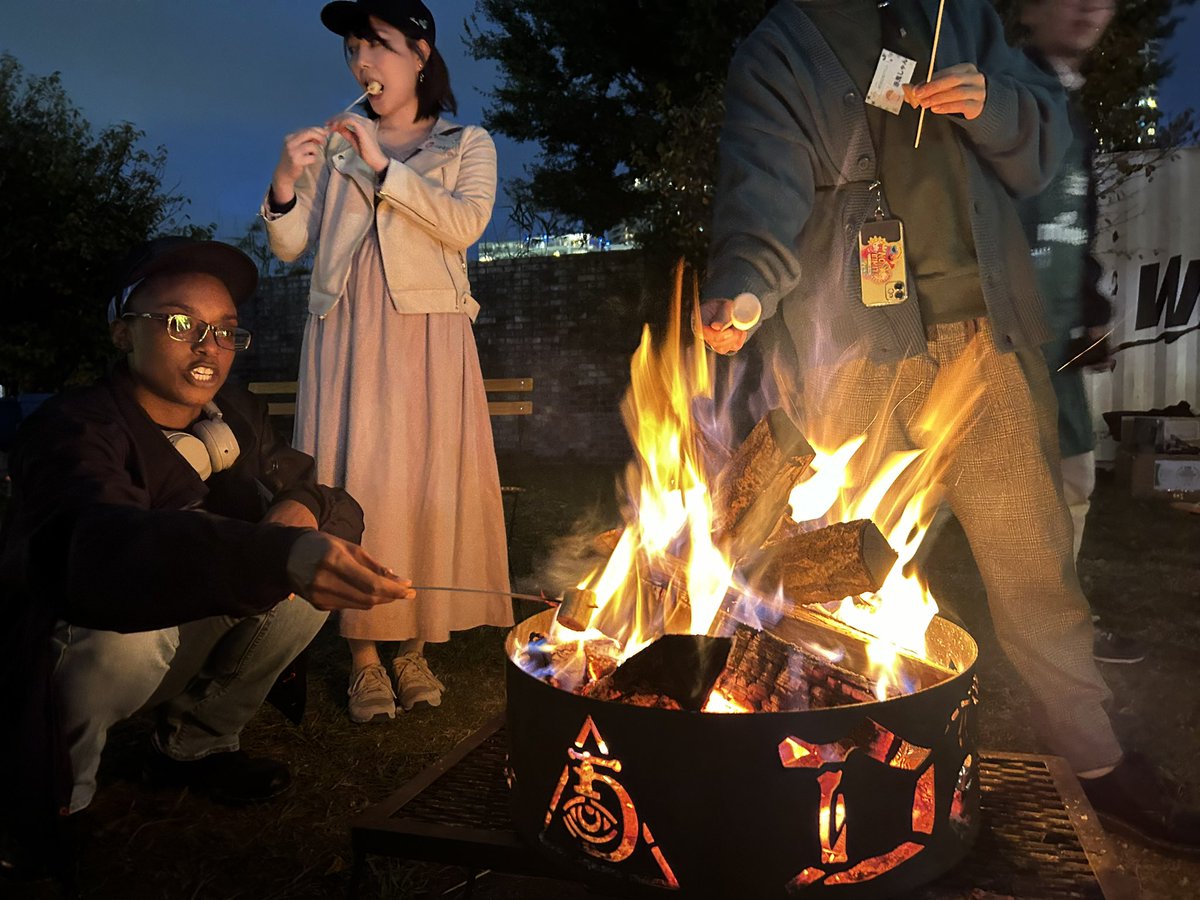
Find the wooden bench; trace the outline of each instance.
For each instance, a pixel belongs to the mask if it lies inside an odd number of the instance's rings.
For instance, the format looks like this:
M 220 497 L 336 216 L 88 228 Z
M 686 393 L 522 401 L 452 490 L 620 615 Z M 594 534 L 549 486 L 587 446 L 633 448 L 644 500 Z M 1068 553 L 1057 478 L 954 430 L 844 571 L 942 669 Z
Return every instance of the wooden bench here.
M 484 379 L 485 392 L 489 395 L 488 406 L 490 415 L 495 417 L 532 415 L 533 410 L 532 399 L 513 399 L 511 395 L 523 395 L 532 394 L 534 383 L 532 377 Z M 281 419 L 294 418 L 296 411 L 297 381 L 282 381 L 278 382 L 251 382 L 247 386 L 251 392 L 266 399 L 269 417 Z M 511 544 L 517 506 L 520 494 L 525 490 L 521 487 L 501 484 L 502 499 L 510 498 L 506 523 L 508 538 Z M 491 399 L 492 395 L 499 395 L 500 399 Z
M 253 393 L 263 397 L 268 401 L 268 412 L 270 416 L 279 418 L 294 417 L 296 412 L 297 381 L 280 382 L 250 382 L 247 387 Z M 533 378 L 499 378 L 484 380 L 485 391 L 489 394 L 518 394 L 533 392 Z M 530 415 L 533 411 L 532 399 L 505 399 L 493 400 L 489 398 L 488 407 L 491 416 Z

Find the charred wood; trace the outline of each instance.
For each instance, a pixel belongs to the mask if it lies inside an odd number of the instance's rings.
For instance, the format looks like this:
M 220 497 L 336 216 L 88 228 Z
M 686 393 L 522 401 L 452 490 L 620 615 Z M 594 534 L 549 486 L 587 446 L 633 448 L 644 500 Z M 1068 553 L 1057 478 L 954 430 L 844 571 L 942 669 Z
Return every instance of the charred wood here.
M 681 709 L 697 711 L 702 708 L 726 663 L 730 650 L 731 639 L 685 634 L 667 634 L 628 659 L 610 675 L 589 686 L 584 694 L 599 699 L 612 699 L 631 702 L 628 698 L 668 698 Z M 640 705 L 661 705 L 657 703 Z

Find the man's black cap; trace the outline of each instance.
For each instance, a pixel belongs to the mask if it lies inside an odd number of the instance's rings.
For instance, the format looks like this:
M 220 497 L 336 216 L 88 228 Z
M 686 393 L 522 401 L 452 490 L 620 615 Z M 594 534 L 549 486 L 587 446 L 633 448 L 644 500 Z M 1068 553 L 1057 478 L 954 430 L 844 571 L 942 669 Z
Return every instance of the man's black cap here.
M 152 275 L 167 273 L 206 273 L 218 278 L 225 284 L 235 304 L 239 305 L 252 297 L 257 286 L 258 274 L 256 266 L 248 256 L 233 246 L 217 241 L 203 241 L 181 236 L 164 236 L 135 245 L 119 266 L 114 295 L 109 301 L 108 318 L 110 323 L 123 314 L 127 302 L 137 285 Z
M 368 17 L 373 15 L 399 29 L 411 37 L 426 40 L 431 46 L 435 45 L 436 27 L 432 13 L 421 0 L 336 0 L 327 4 L 321 11 L 321 20 L 328 29 L 344 37 L 368 26 Z

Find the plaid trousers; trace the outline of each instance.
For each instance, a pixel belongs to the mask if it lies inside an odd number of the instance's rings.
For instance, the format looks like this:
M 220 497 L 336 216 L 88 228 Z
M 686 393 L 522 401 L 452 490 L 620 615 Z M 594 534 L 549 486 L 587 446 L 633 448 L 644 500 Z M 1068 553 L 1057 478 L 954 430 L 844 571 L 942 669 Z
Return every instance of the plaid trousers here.
M 976 354 L 984 390 L 971 422 L 955 448 L 944 479 L 947 501 L 962 524 L 986 589 L 990 612 L 1000 644 L 1034 695 L 1037 725 L 1054 752 L 1066 758 L 1078 773 L 1115 764 L 1123 754 L 1105 708 L 1113 698 L 1093 659 L 1094 632 L 1089 605 L 1081 590 L 1074 565 L 1072 523 L 1064 500 L 1057 436 L 1056 407 L 1047 367 L 1039 349 L 998 353 L 986 318 L 929 327 L 926 353 L 884 365 L 863 359 L 805 373 L 802 418 L 826 430 L 818 439 L 838 442 L 869 431 L 869 440 L 856 457 L 867 464 L 889 452 L 916 449 L 923 438 L 912 427 L 943 369 L 966 353 Z

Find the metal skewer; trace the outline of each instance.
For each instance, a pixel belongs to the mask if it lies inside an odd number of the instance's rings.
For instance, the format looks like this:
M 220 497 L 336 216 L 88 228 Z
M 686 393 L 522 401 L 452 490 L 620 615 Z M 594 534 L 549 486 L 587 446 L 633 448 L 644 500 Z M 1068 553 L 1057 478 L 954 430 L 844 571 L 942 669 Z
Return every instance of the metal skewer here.
M 535 595 L 511 592 L 505 592 L 487 589 L 480 589 L 452 586 L 413 585 L 411 589 L 415 591 L 440 591 L 462 593 L 469 593 L 509 597 L 516 599 L 528 600 L 545 603 L 549 605 L 561 605 L 562 599 Z
M 527 594 L 450 586 L 428 586 L 414 585 L 410 588 L 415 591 L 441 591 L 502 596 L 539 602 L 558 607 L 556 621 L 567 629 L 578 632 L 587 631 L 598 607 L 596 594 L 593 590 L 575 588 L 567 590 L 561 599 Z
M 932 80 L 934 72 L 937 53 L 942 25 L 945 0 L 940 0 L 928 73 L 926 83 Z M 923 105 L 920 111 L 919 120 L 914 149 L 918 149 L 920 145 L 926 109 Z
M 1104 341 L 1114 333 L 1115 329 L 1111 329 L 1105 334 L 1096 340 L 1091 344 L 1062 365 L 1055 371 L 1061 372 L 1077 360 L 1082 357 Z

